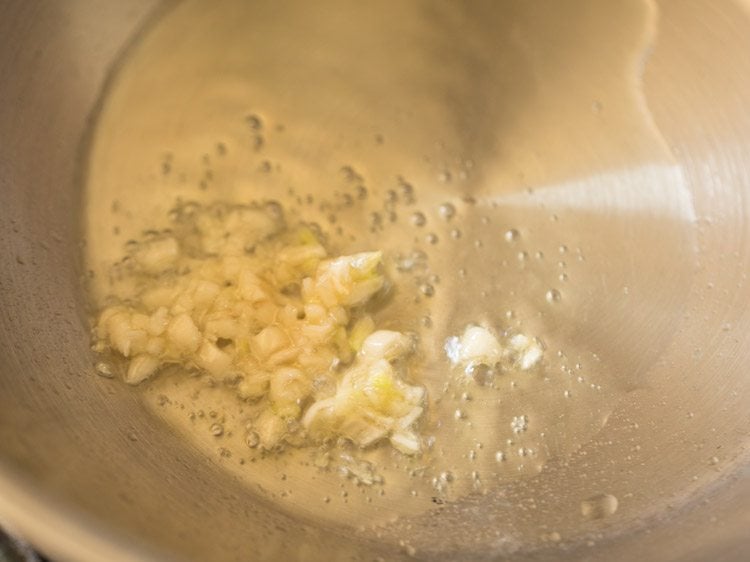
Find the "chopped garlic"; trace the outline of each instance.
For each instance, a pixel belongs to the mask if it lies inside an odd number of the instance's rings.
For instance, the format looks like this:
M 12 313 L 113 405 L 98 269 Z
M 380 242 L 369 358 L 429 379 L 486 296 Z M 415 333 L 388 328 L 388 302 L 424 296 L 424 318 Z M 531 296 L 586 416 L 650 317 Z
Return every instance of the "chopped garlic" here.
M 459 364 L 469 370 L 479 365 L 494 366 L 503 358 L 503 351 L 498 340 L 488 329 L 479 326 L 469 325 L 461 337 L 450 337 L 445 344 L 445 351 L 454 366 Z
M 125 376 L 125 381 L 129 384 L 138 384 L 152 375 L 159 366 L 159 361 L 154 357 L 146 354 L 142 354 L 133 358 L 129 364 L 127 373 Z
M 368 315 L 363 317 L 355 323 L 350 332 L 348 340 L 352 350 L 356 352 L 360 350 L 365 340 L 375 329 L 375 325 L 372 317 Z
M 509 339 L 509 347 L 514 352 L 515 364 L 522 370 L 529 370 L 536 366 L 541 360 L 543 356 L 543 349 L 538 340 L 530 338 L 522 334 L 517 334 Z
M 172 319 L 167 328 L 167 339 L 176 349 L 183 353 L 188 354 L 195 352 L 200 345 L 202 340 L 202 335 L 189 314 L 183 312 Z
M 303 287 L 303 298 L 310 302 L 319 302 L 328 307 L 337 305 L 356 306 L 364 303 L 384 286 L 384 276 L 378 272 L 382 262 L 382 252 L 366 252 L 323 262 L 318 267 L 316 275 L 312 282 Z
M 447 356 L 453 366 L 461 366 L 468 373 L 478 366 L 494 367 L 499 364 L 527 371 L 538 365 L 543 356 L 543 348 L 538 339 L 529 337 L 523 334 L 516 334 L 512 336 L 503 345 L 499 340 L 489 329 L 479 326 L 469 325 L 461 336 L 454 336 L 447 339 L 444 348 Z
M 394 331 L 381 330 L 372 334 L 363 341 L 360 351 L 360 355 L 364 360 L 369 361 L 380 359 L 394 360 L 399 358 L 410 352 L 414 348 L 414 343 L 408 336 Z
M 354 364 L 345 373 L 333 397 L 316 402 L 308 410 L 301 421 L 312 437 L 323 440 L 343 435 L 363 448 L 387 438 L 394 447 L 405 454 L 417 454 L 421 449 L 421 441 L 411 428 L 423 411 L 424 389 L 406 384 L 398 374 L 393 362 L 410 353 L 413 346 L 411 339 L 397 332 L 385 331 L 376 331 L 365 340 Z
M 132 258 L 118 277 L 126 282 L 119 294 L 119 303 L 102 310 L 95 328 L 95 349 L 120 354 L 127 364 L 124 380 L 132 385 L 145 381 L 167 365 L 177 365 L 232 382 L 239 398 L 255 401 L 258 413 L 253 426 L 263 450 L 298 441 L 305 428 L 313 440 L 347 438 L 362 447 L 387 439 L 399 451 L 412 455 L 420 450 L 420 440 L 412 427 L 423 411 L 424 389 L 402 381 L 403 360 L 415 346 L 411 338 L 395 331 L 376 331 L 374 320 L 361 309 L 385 286 L 380 251 L 330 258 L 311 228 L 285 229 L 278 206 L 230 206 L 219 204 L 208 207 L 178 208 L 176 223 L 168 235 L 154 235 L 128 249 Z
M 142 269 L 151 274 L 156 274 L 160 273 L 174 265 L 178 257 L 179 251 L 179 247 L 177 241 L 172 237 L 164 237 L 166 238 L 154 239 L 140 245 L 134 256 Z
M 230 369 L 232 361 L 231 356 L 223 351 L 217 346 L 209 340 L 205 340 L 198 351 L 196 361 L 197 365 L 209 373 L 216 376 L 222 375 Z

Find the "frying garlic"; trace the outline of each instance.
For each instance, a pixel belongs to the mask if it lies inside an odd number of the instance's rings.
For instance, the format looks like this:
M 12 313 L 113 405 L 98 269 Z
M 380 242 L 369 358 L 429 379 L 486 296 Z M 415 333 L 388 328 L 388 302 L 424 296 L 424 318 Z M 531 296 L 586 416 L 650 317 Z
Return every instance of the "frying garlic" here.
M 261 447 L 273 449 L 306 429 L 308 438 L 318 441 L 347 438 L 363 448 L 385 439 L 405 454 L 419 453 L 422 444 L 413 427 L 423 411 L 424 389 L 402 381 L 405 359 L 413 350 L 413 340 L 398 332 L 378 331 L 364 307 L 385 285 L 380 251 L 330 258 L 311 228 L 286 229 L 278 206 L 217 206 L 184 209 L 172 232 L 153 236 L 132 247 L 120 276 L 122 281 L 118 302 L 101 311 L 94 330 L 95 350 L 113 352 L 126 360 L 125 382 L 137 385 L 171 364 L 186 370 L 204 372 L 219 380 L 232 381 L 239 398 L 257 401 L 262 407 L 255 424 Z
M 472 372 L 477 366 L 484 366 L 492 368 L 502 363 L 509 367 L 527 371 L 535 367 L 541 360 L 543 356 L 543 348 L 538 339 L 529 337 L 523 334 L 516 334 L 509 337 L 504 346 L 490 329 L 480 326 L 468 325 L 461 336 L 454 336 L 447 339 L 444 346 L 444 350 L 452 365 L 463 367 L 467 374 Z

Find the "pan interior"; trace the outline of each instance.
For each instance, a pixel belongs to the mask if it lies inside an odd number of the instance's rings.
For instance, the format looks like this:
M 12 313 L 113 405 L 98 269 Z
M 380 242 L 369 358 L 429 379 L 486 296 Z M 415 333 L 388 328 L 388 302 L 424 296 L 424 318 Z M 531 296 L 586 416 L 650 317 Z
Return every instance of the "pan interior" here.
M 127 241 L 147 230 L 165 228 L 176 201 L 281 202 L 289 215 L 319 224 L 336 253 L 383 249 L 396 290 L 377 320 L 385 326 L 419 333 L 421 350 L 419 380 L 429 389 L 430 405 L 423 431 L 435 444 L 424 456 L 412 460 L 379 446 L 360 455 L 378 469 L 384 483 L 366 487 L 342 476 L 337 455 L 310 448 L 259 457 L 245 444 L 243 405 L 221 388 L 198 378 L 163 375 L 134 390 L 153 413 L 216 465 L 215 487 L 232 478 L 288 516 L 399 545 L 408 554 L 443 555 L 460 550 L 491 554 L 601 543 L 699 495 L 737 465 L 746 440 L 749 389 L 736 352 L 747 317 L 735 295 L 747 294 L 744 255 L 721 259 L 744 218 L 744 206 L 732 204 L 731 165 L 717 160 L 714 150 L 739 150 L 730 140 L 731 125 L 717 120 L 709 135 L 696 136 L 681 121 L 707 98 L 702 88 L 674 92 L 689 79 L 666 72 L 684 52 L 670 24 L 674 9 L 650 2 L 575 0 L 567 3 L 491 2 L 383 2 L 364 5 L 338 0 L 290 3 L 186 0 L 167 12 L 131 49 L 112 79 L 95 126 L 86 167 L 86 254 L 93 301 L 100 305 L 112 291 L 109 276 Z M 540 371 L 497 375 L 495 389 L 464 380 L 448 365 L 443 343 L 472 322 L 535 335 L 546 347 Z M 528 420 L 522 432 L 512 421 Z

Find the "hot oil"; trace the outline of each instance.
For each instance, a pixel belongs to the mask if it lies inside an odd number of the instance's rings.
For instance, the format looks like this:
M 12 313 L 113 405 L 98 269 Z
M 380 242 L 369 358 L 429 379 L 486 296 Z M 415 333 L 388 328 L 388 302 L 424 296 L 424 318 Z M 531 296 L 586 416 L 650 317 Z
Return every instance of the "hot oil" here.
M 356 5 L 341 1 L 300 5 L 289 11 L 272 3 L 224 0 L 210 3 L 187 0 L 166 14 L 131 50 L 108 90 L 91 147 L 88 181 L 88 256 L 98 302 L 108 296 L 110 265 L 122 256 L 123 243 L 147 229 L 168 227 L 168 212 L 178 199 L 199 202 L 277 200 L 291 219 L 318 223 L 333 254 L 382 248 L 393 285 L 387 304 L 376 313 L 377 326 L 418 333 L 421 346 L 413 379 L 429 388 L 429 409 L 421 430 L 428 448 L 423 456 L 409 459 L 384 446 L 366 451 L 306 448 L 262 455 L 246 426 L 247 407 L 218 383 L 180 373 L 165 373 L 138 389 L 157 414 L 227 470 L 288 511 L 358 527 L 401 525 L 460 502 L 493 502 L 517 485 L 530 492 L 549 489 L 547 464 L 564 461 L 594 439 L 625 394 L 644 386 L 647 370 L 669 340 L 657 319 L 636 304 L 674 296 L 644 293 L 660 256 L 652 255 L 654 269 L 638 270 L 616 250 L 647 224 L 661 240 L 690 253 L 693 236 L 681 224 L 692 216 L 682 179 L 649 116 L 639 90 L 639 75 L 654 29 L 654 8 L 648 3 L 610 2 L 605 10 L 595 2 L 576 0 L 565 9 L 580 16 L 561 29 L 554 11 L 526 2 L 460 4 L 420 2 Z M 538 337 L 546 347 L 541 367 L 529 372 L 498 372 L 477 380 L 449 366 L 442 344 L 472 322 Z M 536 519 L 508 509 L 498 512 L 493 530 L 527 539 L 538 536 L 541 517 L 553 538 L 570 523 L 551 511 L 538 510 Z M 676 290 L 687 281 L 683 271 L 672 271 Z

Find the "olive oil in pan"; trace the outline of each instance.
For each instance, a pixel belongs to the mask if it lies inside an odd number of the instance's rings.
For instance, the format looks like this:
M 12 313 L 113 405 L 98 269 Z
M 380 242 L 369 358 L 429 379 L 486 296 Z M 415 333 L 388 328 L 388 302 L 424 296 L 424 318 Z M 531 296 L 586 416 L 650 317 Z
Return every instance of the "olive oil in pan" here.
M 419 527 L 438 510 L 450 521 L 451 505 L 488 505 L 497 514 L 492 530 L 476 540 L 493 541 L 494 532 L 521 542 L 544 540 L 559 540 L 559 531 L 544 523 L 544 509 L 533 522 L 521 508 L 497 509 L 499 497 L 514 490 L 545 490 L 545 472 L 593 441 L 625 394 L 645 385 L 644 375 L 669 340 L 648 306 L 674 294 L 645 294 L 663 247 L 693 249 L 691 208 L 681 177 L 649 115 L 639 89 L 641 66 L 654 34 L 654 10 L 650 3 L 608 2 L 617 17 L 597 18 L 603 7 L 580 0 L 566 8 L 576 16 L 567 27 L 556 26 L 554 12 L 526 2 L 480 3 L 391 2 L 364 6 L 336 0 L 281 9 L 275 3 L 223 0 L 209 3 L 187 0 L 168 12 L 132 48 L 113 79 L 96 124 L 88 162 L 87 192 L 88 256 L 95 302 L 102 303 L 114 290 L 110 274 L 127 241 L 150 229 L 169 228 L 169 212 L 178 200 L 198 203 L 278 201 L 289 219 L 317 223 L 333 254 L 382 249 L 392 287 L 388 302 L 375 313 L 378 326 L 419 335 L 413 381 L 428 388 L 428 407 L 419 429 L 426 447 L 422 456 L 408 457 L 382 445 L 364 451 L 348 446 L 287 448 L 279 453 L 262 453 L 245 404 L 209 377 L 165 372 L 137 389 L 158 415 L 231 473 L 285 510 L 386 535 L 410 521 Z M 469 375 L 446 358 L 445 342 L 472 324 L 483 324 L 502 339 L 518 332 L 537 339 L 545 351 L 534 369 L 477 370 Z M 637 263 L 616 250 L 639 228 L 652 228 L 661 245 Z M 616 511 L 616 498 L 586 503 L 586 515 Z M 675 292 L 688 281 L 685 271 L 673 271 Z M 580 57 L 597 46 L 599 57 Z

